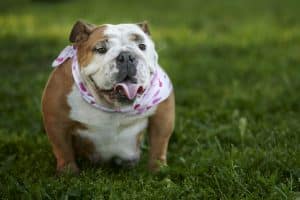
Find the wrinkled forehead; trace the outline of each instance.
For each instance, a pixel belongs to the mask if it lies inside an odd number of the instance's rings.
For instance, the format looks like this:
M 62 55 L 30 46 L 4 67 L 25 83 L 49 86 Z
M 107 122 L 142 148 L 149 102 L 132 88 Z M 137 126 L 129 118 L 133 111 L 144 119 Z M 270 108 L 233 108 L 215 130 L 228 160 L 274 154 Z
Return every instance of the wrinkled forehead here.
M 123 41 L 129 41 L 127 40 L 134 41 L 142 41 L 142 42 L 147 40 L 147 35 L 143 32 L 141 28 L 134 24 L 122 24 L 114 25 L 110 24 L 106 24 L 96 28 L 96 30 L 91 34 L 90 38 L 93 42 L 102 41 L 116 40 Z
M 116 25 L 108 24 L 106 25 L 106 29 L 104 33 L 104 34 L 109 37 L 118 37 L 120 38 L 125 37 L 129 37 L 133 35 L 137 35 L 143 38 L 147 36 L 146 35 L 137 25 L 133 24 L 120 24 Z

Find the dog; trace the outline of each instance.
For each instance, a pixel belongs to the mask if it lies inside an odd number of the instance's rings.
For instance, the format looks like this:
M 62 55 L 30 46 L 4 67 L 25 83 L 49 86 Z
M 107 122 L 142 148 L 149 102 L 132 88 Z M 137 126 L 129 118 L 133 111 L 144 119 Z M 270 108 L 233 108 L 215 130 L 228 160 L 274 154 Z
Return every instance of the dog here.
M 135 166 L 140 158 L 140 148 L 143 132 L 147 129 L 149 141 L 149 157 L 148 166 L 151 171 L 158 171 L 160 167 L 167 164 L 167 151 L 169 140 L 174 128 L 175 112 L 175 98 L 172 84 L 168 76 L 158 63 L 158 56 L 151 38 L 147 22 L 132 24 L 106 24 L 98 26 L 79 20 L 74 24 L 69 37 L 71 44 L 62 51 L 52 64 L 54 68 L 44 89 L 42 100 L 42 108 L 43 122 L 57 162 L 57 172 L 63 172 L 67 170 L 78 174 L 80 170 L 76 162 L 76 157 L 85 157 L 93 163 L 113 163 L 119 166 L 130 167 Z

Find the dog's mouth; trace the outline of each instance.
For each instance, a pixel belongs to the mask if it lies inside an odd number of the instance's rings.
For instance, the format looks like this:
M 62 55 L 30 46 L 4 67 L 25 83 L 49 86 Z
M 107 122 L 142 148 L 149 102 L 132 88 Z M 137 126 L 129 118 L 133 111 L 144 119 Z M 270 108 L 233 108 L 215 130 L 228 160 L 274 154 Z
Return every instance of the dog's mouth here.
M 90 78 L 91 82 L 92 82 L 95 89 L 96 89 L 97 95 L 101 97 L 101 96 L 105 95 L 111 100 L 109 101 L 117 100 L 121 102 L 127 103 L 131 103 L 135 100 L 137 96 L 143 94 L 143 93 L 145 90 L 142 85 L 135 83 L 132 82 L 128 80 L 115 84 L 113 88 L 108 90 L 99 88 L 99 87 L 95 82 L 91 76 Z
M 138 94 L 142 94 L 144 92 L 144 88 L 140 85 L 136 83 L 128 82 L 130 81 L 124 81 L 126 82 L 122 82 L 115 85 L 114 90 L 118 94 L 122 96 L 127 98 L 127 99 L 131 100 L 135 99 Z

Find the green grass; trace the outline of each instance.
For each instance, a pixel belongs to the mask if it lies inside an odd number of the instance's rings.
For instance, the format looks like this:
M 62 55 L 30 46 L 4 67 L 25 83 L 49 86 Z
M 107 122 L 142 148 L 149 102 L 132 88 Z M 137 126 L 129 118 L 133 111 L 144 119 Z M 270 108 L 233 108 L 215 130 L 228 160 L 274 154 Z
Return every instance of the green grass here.
M 281 1 L 277 0 L 247 0 L 218 1 L 190 0 L 186 1 L 174 0 L 144 2 L 139 0 L 103 0 L 67 1 L 51 3 L 44 1 L 14 0 L 13 2 L 0 4 L 0 106 L 0 199 L 293 199 L 300 196 L 300 55 L 300 2 L 296 0 Z M 169 166 L 156 175 L 151 174 L 146 170 L 147 156 L 147 143 L 143 149 L 143 156 L 139 165 L 133 170 L 112 169 L 105 167 L 96 169 L 83 159 L 78 162 L 83 172 L 77 177 L 67 175 L 55 177 L 55 160 L 41 122 L 40 101 L 42 91 L 51 69 L 50 64 L 62 48 L 68 44 L 68 34 L 74 22 L 78 17 L 98 24 L 107 23 L 138 22 L 145 19 L 150 21 L 152 34 L 160 56 L 160 62 L 173 80 L 176 93 L 177 105 L 176 129 L 171 140 L 169 150 Z

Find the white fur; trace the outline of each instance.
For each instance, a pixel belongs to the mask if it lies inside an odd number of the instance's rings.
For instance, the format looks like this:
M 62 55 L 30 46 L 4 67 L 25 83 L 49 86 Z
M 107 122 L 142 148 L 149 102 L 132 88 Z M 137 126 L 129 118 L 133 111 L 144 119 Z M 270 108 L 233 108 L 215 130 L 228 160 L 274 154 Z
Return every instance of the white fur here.
M 71 107 L 70 118 L 84 124 L 87 128 L 87 130 L 79 130 L 79 136 L 90 139 L 94 143 L 97 153 L 100 153 L 101 160 L 106 161 L 115 156 L 125 160 L 130 160 L 138 158 L 140 153 L 139 147 L 137 144 L 137 136 L 142 130 L 146 128 L 148 121 L 148 117 L 154 113 L 156 108 L 153 108 L 141 115 L 130 116 L 125 114 L 104 112 L 93 107 L 84 101 L 75 85 L 74 85 L 72 90 L 68 97 L 68 103 Z

